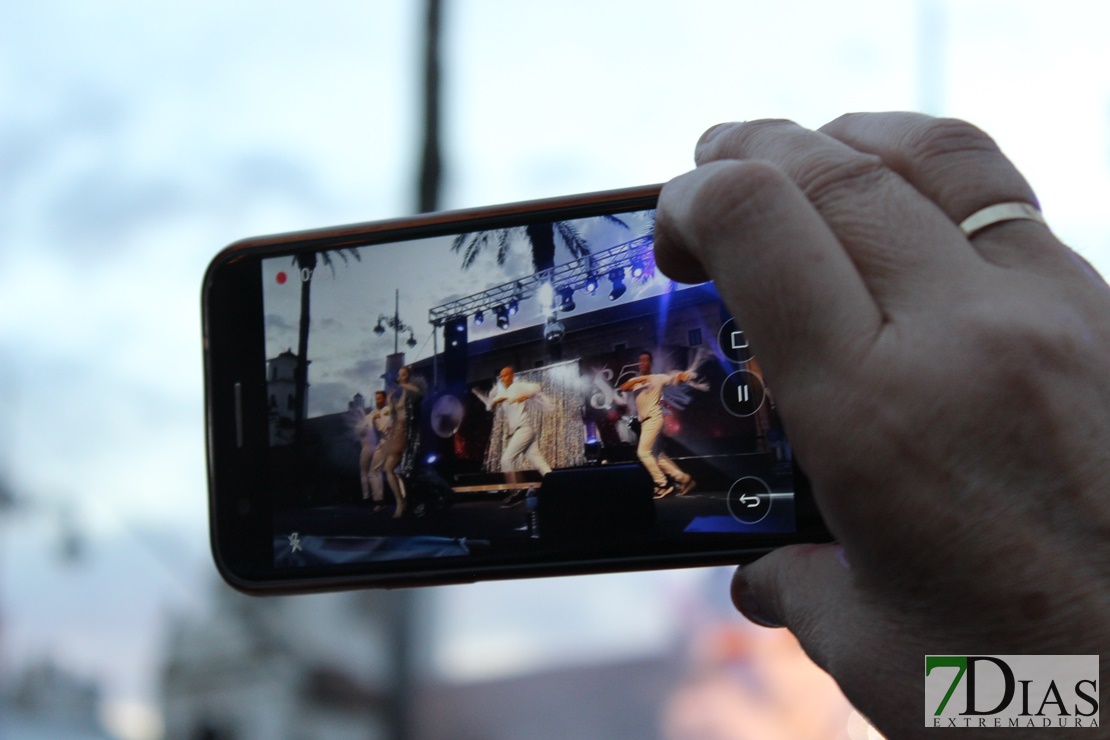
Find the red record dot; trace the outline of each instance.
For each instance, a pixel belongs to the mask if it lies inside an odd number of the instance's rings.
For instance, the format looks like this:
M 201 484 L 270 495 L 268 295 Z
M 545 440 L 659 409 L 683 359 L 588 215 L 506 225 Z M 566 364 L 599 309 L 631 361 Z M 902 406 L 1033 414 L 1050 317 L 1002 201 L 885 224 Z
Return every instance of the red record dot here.
M 276 282 L 280 285 L 286 284 L 287 279 L 287 274 L 283 271 L 279 271 L 276 276 Z

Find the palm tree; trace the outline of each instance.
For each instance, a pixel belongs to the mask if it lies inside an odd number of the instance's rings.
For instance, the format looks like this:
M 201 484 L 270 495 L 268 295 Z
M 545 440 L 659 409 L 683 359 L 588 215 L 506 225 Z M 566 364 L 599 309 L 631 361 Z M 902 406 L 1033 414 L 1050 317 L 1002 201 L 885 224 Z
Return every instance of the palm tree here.
M 351 257 L 360 262 L 360 253 L 354 249 L 343 249 L 333 252 L 326 251 L 298 253 L 293 259 L 301 281 L 300 312 L 298 334 L 297 364 L 294 374 L 294 445 L 300 445 L 303 440 L 303 433 L 307 385 L 308 345 L 310 313 L 311 287 L 318 261 L 330 268 L 333 277 L 335 273 L 335 264 L 333 254 L 339 256 L 345 264 L 349 263 Z
M 468 269 L 487 245 L 493 243 L 497 245 L 496 261 L 499 266 L 504 264 L 514 243 L 522 232 L 530 246 L 533 266 L 536 273 L 554 268 L 556 241 L 557 234 L 574 259 L 590 255 L 590 246 L 570 221 L 551 222 L 462 234 L 454 239 L 450 250 L 463 253 L 462 269 Z M 602 217 L 627 229 L 629 225 L 616 216 L 606 214 Z

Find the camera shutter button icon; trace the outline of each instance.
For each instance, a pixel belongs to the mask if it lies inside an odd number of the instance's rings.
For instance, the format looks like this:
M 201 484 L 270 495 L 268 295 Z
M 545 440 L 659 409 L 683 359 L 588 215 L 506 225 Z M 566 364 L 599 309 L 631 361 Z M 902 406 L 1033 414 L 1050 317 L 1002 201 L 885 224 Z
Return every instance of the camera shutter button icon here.
M 737 325 L 735 319 L 729 318 L 718 331 L 717 342 L 721 352 L 729 360 L 735 364 L 742 365 L 748 362 L 752 356 L 745 334 Z

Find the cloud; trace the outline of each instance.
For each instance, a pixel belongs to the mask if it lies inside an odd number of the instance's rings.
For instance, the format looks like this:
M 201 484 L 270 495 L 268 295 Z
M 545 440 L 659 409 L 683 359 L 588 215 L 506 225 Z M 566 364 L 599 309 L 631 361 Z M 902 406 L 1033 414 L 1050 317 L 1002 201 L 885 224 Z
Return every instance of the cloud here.
M 310 417 L 319 415 L 335 413 L 345 411 L 349 402 L 358 391 L 356 387 L 346 383 L 336 382 L 324 382 L 310 385 L 308 392 L 308 413 Z
M 270 313 L 265 316 L 265 326 L 267 331 L 286 332 L 297 332 L 297 327 L 288 321 L 282 316 L 278 314 Z
M 339 377 L 347 379 L 360 386 L 369 384 L 376 386 L 380 384 L 379 380 L 385 368 L 384 362 L 379 359 L 360 359 L 351 366 L 339 370 L 336 374 Z
M 90 259 L 102 259 L 104 248 L 112 251 L 128 241 L 124 235 L 150 221 L 156 223 L 181 214 L 189 208 L 192 199 L 180 182 L 165 177 L 123 176 L 108 162 L 94 168 L 81 172 L 60 187 L 45 207 L 49 241 L 68 256 L 86 255 Z M 97 248 L 90 253 L 86 248 L 91 241 Z
M 312 205 L 319 202 L 314 173 L 304 162 L 282 154 L 266 151 L 254 151 L 238 156 L 226 166 L 230 187 L 235 191 L 256 196 L 264 194 L 278 194 L 288 196 L 303 204 Z

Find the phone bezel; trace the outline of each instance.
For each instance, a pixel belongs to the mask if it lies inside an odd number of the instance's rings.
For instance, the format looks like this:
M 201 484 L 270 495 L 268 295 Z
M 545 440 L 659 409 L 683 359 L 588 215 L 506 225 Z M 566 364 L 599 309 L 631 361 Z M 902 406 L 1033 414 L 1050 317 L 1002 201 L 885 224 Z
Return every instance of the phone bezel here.
M 359 247 L 524 224 L 650 209 L 656 205 L 660 186 L 641 187 L 458 211 L 441 212 L 400 219 L 249 238 L 230 245 L 213 259 L 203 279 L 202 306 L 211 548 L 219 571 L 230 584 L 245 592 L 263 594 L 337 590 L 349 588 L 436 585 L 487 580 L 725 564 L 748 561 L 773 548 L 789 543 L 829 541 L 830 537 L 818 513 L 807 478 L 794 468 L 796 532 L 789 535 L 744 535 L 744 545 L 690 551 L 659 546 L 647 554 L 626 546 L 599 546 L 597 552 L 560 554 L 527 562 L 479 563 L 462 566 L 454 558 L 414 561 L 371 562 L 352 566 L 310 567 L 280 570 L 273 566 L 273 512 L 265 490 L 267 448 L 265 360 L 261 268 L 261 259 L 300 252 Z

